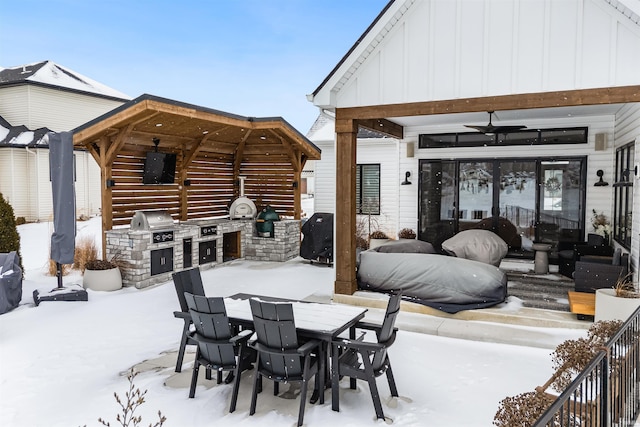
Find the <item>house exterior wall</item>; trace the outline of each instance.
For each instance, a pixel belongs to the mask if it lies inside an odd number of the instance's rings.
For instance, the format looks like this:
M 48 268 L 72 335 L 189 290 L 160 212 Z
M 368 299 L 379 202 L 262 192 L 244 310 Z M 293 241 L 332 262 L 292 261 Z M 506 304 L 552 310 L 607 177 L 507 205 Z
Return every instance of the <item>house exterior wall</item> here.
M 640 67 L 640 26 L 604 0 L 521 1 L 480 0 L 472 2 L 463 0 L 435 1 L 398 0 L 355 48 L 352 54 L 317 94 L 314 103 L 323 107 L 349 107 L 502 95 L 630 85 L 639 83 L 636 70 Z
M 14 126 L 23 125 L 32 130 L 45 127 L 57 132 L 69 131 L 121 105 L 124 102 L 56 89 L 26 84 L 0 87 L 0 115 Z M 0 190 L 13 206 L 15 215 L 23 217 L 28 221 L 49 221 L 53 219 L 51 186 L 49 178 L 49 151 L 45 148 L 7 147 L 0 149 Z M 75 151 L 76 171 L 76 216 L 92 216 L 100 213 L 101 203 L 100 169 L 90 154 L 83 151 Z
M 404 174 L 402 179 L 398 178 L 398 165 L 399 145 L 397 140 L 389 138 L 381 139 L 358 139 L 357 154 L 357 164 L 380 164 L 380 215 L 373 216 L 372 223 L 379 229 L 385 232 L 391 237 L 396 238 L 400 200 L 399 193 L 400 182 L 404 181 Z M 322 159 L 315 162 L 315 183 L 314 212 L 335 213 L 335 140 L 316 141 L 312 140 L 322 151 Z M 367 216 L 359 216 L 359 221 L 368 222 Z
M 634 165 L 639 168 L 638 173 L 640 173 L 640 105 L 627 105 L 617 114 L 616 119 L 615 146 L 616 148 L 627 144 L 631 142 L 635 142 L 634 150 L 635 156 Z M 633 196 L 633 206 L 632 233 L 630 259 L 635 276 L 633 281 L 638 284 L 640 263 L 639 257 L 640 247 L 640 179 L 640 175 L 634 176 L 632 173 L 634 183 Z
M 13 125 L 24 125 L 33 130 L 44 126 L 56 132 L 69 131 L 121 105 L 124 102 L 109 99 L 27 84 L 12 86 L 0 87 L 0 115 Z

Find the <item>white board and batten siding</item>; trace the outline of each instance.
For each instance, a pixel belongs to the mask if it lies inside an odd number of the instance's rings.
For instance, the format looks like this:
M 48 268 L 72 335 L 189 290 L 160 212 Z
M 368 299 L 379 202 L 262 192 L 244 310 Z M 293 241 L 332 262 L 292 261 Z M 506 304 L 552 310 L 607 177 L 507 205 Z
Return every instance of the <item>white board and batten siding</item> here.
M 0 88 L 0 115 L 14 126 L 24 125 L 33 130 L 45 127 L 57 132 L 68 131 L 73 129 L 123 104 L 124 101 L 103 98 L 60 90 L 31 85 L 20 85 Z
M 385 232 L 391 237 L 395 237 L 397 232 L 399 193 L 400 183 L 405 177 L 399 178 L 398 169 L 398 140 L 389 138 L 372 139 L 358 140 L 357 151 L 357 164 L 380 164 L 380 215 L 376 215 L 375 219 L 380 229 Z M 315 162 L 315 183 L 314 212 L 335 213 L 335 190 L 336 186 L 335 175 L 335 140 L 312 140 L 322 151 L 322 159 Z
M 350 107 L 554 91 L 632 85 L 637 85 L 640 66 L 640 26 L 605 0 L 524 1 L 484 0 L 471 1 L 461 0 L 397 0 L 356 47 L 353 52 L 315 95 L 314 102 L 319 108 Z
M 635 157 L 634 164 L 638 169 L 639 175 L 630 174 L 630 179 L 634 180 L 633 193 L 633 210 L 631 248 L 630 254 L 632 267 L 635 273 L 634 282 L 638 284 L 640 265 L 639 253 L 640 251 L 640 240 L 639 236 L 640 224 L 640 104 L 626 105 L 617 115 L 616 120 L 615 147 L 620 147 L 632 142 L 635 142 L 634 151 Z

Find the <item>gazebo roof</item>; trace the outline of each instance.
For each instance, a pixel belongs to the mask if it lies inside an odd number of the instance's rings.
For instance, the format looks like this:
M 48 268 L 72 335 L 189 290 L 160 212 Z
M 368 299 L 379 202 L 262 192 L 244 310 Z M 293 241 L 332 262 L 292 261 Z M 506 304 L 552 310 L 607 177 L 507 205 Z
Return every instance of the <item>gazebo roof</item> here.
M 103 137 L 109 137 L 124 131 L 122 144 L 146 145 L 153 147 L 152 138 L 160 138 L 162 148 L 176 148 L 197 143 L 199 152 L 208 152 L 226 154 L 235 154 L 240 146 L 244 153 L 257 152 L 265 154 L 291 154 L 299 151 L 307 161 L 320 159 L 320 149 L 280 117 L 256 118 L 237 115 L 217 110 L 144 94 L 97 118 L 73 130 L 75 146 L 88 146 Z

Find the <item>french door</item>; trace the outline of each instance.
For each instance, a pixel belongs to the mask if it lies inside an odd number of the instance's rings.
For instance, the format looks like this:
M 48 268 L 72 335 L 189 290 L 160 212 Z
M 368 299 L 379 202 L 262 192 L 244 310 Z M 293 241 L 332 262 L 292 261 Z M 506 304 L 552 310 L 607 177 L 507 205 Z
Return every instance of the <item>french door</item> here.
M 516 231 L 521 237 L 522 245 L 512 244 L 510 250 L 515 251 L 527 246 L 527 242 L 540 241 L 555 244 L 559 241 L 578 241 L 583 234 L 584 226 L 585 174 L 586 163 L 585 158 L 547 159 L 512 159 L 420 160 L 419 217 L 419 238 L 439 246 L 442 242 L 459 231 L 474 228 L 490 229 L 499 233 L 501 228 L 514 226 Z

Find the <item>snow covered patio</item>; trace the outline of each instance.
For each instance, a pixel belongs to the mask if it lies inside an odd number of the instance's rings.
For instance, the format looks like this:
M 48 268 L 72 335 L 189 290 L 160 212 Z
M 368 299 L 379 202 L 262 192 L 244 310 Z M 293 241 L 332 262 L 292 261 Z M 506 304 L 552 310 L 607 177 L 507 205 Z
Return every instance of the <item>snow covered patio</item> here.
M 112 421 L 119 409 L 113 397 L 114 391 L 123 396 L 128 387 L 126 372 L 147 360 L 146 370 L 136 377 L 135 386 L 148 391 L 141 413 L 144 425 L 156 419 L 158 409 L 167 417 L 167 425 L 287 425 L 296 423 L 298 401 L 265 395 L 261 398 L 255 416 L 248 416 L 251 374 L 243 376 L 236 413 L 228 414 L 228 399 L 231 388 L 222 384 L 206 389 L 201 381 L 195 399 L 190 399 L 182 377 L 190 375 L 190 365 L 185 365 L 181 375 L 176 376 L 173 369 L 182 325 L 172 314 L 178 305 L 173 284 L 169 282 L 142 290 L 127 288 L 110 293 L 89 291 L 89 302 L 44 302 L 36 309 L 31 300 L 31 290 L 55 287 L 55 277 L 44 275 L 48 250 L 41 237 L 48 234 L 47 223 L 19 226 L 26 273 L 21 306 L 3 316 L 0 330 L 2 345 L 0 380 L 3 398 L 0 404 L 0 424 L 15 426 L 49 426 L 96 425 L 99 416 Z M 493 322 L 486 319 L 462 320 L 402 312 L 397 325 L 401 329 L 390 354 L 401 398 L 383 403 L 385 413 L 399 426 L 428 425 L 439 426 L 489 426 L 501 400 L 505 397 L 532 390 L 546 381 L 552 371 L 549 353 L 562 341 L 583 336 L 585 329 L 530 327 Z M 296 259 L 285 263 L 237 261 L 202 272 L 206 293 L 210 296 L 225 296 L 241 292 L 328 302 L 333 293 L 333 269 Z M 324 425 L 337 422 L 346 426 L 377 425 L 368 388 L 362 383 L 356 392 L 348 391 L 348 382 L 341 382 L 341 413 L 332 412 L 328 398 L 324 405 L 307 405 L 304 425 Z M 94 234 L 100 223 L 96 219 L 79 223 L 79 235 Z M 518 303 L 493 310 L 507 316 L 518 313 Z M 371 308 L 366 318 L 374 321 L 381 317 L 381 310 Z M 387 386 L 379 380 L 383 402 L 390 396 Z M 80 275 L 65 276 L 65 283 L 80 282 Z M 466 411 L 458 411 L 463 401 Z

